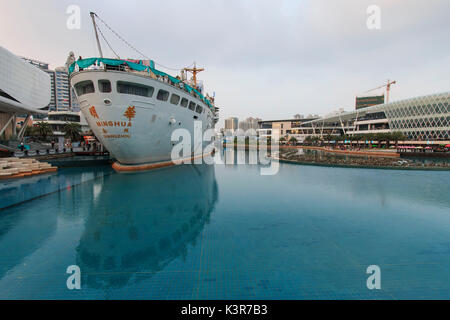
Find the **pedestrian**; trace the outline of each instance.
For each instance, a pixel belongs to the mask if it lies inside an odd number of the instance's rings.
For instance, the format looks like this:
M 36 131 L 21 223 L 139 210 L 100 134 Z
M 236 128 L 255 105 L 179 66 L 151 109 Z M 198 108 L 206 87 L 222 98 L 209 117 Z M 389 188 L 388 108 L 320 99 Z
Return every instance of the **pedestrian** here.
M 78 61 L 81 61 L 82 59 L 82 58 L 80 55 Z M 80 67 L 79 66 L 79 70 L 81 71 L 84 69 Z M 77 65 L 78 65 L 78 64 L 77 63 Z

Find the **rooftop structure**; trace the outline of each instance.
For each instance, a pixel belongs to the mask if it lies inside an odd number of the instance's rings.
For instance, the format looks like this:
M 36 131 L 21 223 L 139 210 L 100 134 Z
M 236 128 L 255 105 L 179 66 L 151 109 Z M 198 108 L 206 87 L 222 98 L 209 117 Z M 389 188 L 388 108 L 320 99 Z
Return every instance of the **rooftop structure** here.
M 378 96 L 372 96 L 356 97 L 355 105 L 355 109 L 359 109 L 375 105 L 384 104 L 385 102 L 385 97 L 384 95 L 380 95 Z

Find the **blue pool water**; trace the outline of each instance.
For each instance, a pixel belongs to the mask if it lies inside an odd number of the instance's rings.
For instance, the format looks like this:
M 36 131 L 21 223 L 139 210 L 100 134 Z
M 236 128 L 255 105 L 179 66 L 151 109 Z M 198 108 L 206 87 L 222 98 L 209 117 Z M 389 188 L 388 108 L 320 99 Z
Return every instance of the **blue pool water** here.
M 377 170 L 305 166 L 282 164 L 277 175 L 261 176 L 257 165 L 186 165 L 138 174 L 116 174 L 108 166 L 62 169 L 56 174 L 0 184 L 0 299 L 308 299 L 450 299 L 450 172 Z M 366 285 L 368 265 L 378 265 L 381 270 L 381 290 L 369 290 Z M 75 264 L 81 269 L 81 290 L 68 290 L 66 268 Z

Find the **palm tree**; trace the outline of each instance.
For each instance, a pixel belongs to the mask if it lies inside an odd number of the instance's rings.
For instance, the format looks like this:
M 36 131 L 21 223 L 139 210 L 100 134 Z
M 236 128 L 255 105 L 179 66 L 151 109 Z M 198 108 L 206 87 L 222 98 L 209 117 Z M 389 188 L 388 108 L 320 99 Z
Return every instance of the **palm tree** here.
M 298 141 L 297 138 L 296 139 L 293 135 L 289 140 L 290 143 L 294 145 L 296 145 Z
M 37 128 L 33 130 L 36 130 L 38 138 L 39 137 L 42 137 L 44 141 L 45 139 L 46 141 L 47 137 L 53 135 L 53 130 L 52 130 L 50 125 L 46 122 L 41 121 L 37 123 L 36 127 Z
M 314 136 L 311 138 L 311 142 L 316 145 L 320 145 L 319 144 L 321 140 L 320 137 L 316 136 Z
M 35 137 L 39 134 L 38 133 L 36 129 L 36 127 L 32 126 L 28 126 L 25 130 L 25 136 L 31 137 Z
M 65 126 L 64 124 L 63 130 L 65 133 L 65 137 L 70 139 L 72 142 L 77 141 L 79 141 L 81 137 L 81 128 L 80 124 L 71 122 L 66 122 Z
M 329 133 L 328 133 L 324 136 L 323 141 L 324 139 L 324 143 L 325 141 L 329 143 L 327 144 L 330 144 L 330 141 L 333 140 L 333 136 Z
M 307 138 L 306 136 L 303 142 L 303 144 L 308 145 L 312 142 L 312 140 L 311 136 L 308 135 Z

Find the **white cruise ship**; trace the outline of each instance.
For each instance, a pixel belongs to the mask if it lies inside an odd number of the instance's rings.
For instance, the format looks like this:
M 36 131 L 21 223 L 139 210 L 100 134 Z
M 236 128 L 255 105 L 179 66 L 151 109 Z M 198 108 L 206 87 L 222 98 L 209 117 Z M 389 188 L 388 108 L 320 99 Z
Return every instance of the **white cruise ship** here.
M 120 167 L 136 167 L 171 161 L 171 151 L 175 143 L 171 141 L 172 132 L 176 129 L 181 128 L 187 129 L 193 139 L 194 135 L 194 121 L 201 121 L 202 131 L 213 128 L 217 120 L 214 105 L 214 98 L 203 95 L 197 85 L 196 74 L 200 70 L 195 67 L 191 69 L 183 69 L 180 77 L 173 77 L 154 68 L 154 62 L 146 60 L 130 60 L 99 58 L 80 59 L 72 63 L 69 68 L 71 86 L 75 88 L 80 108 L 88 123 L 95 135 L 117 161 Z M 194 76 L 189 85 L 184 72 L 188 71 L 192 72 Z

